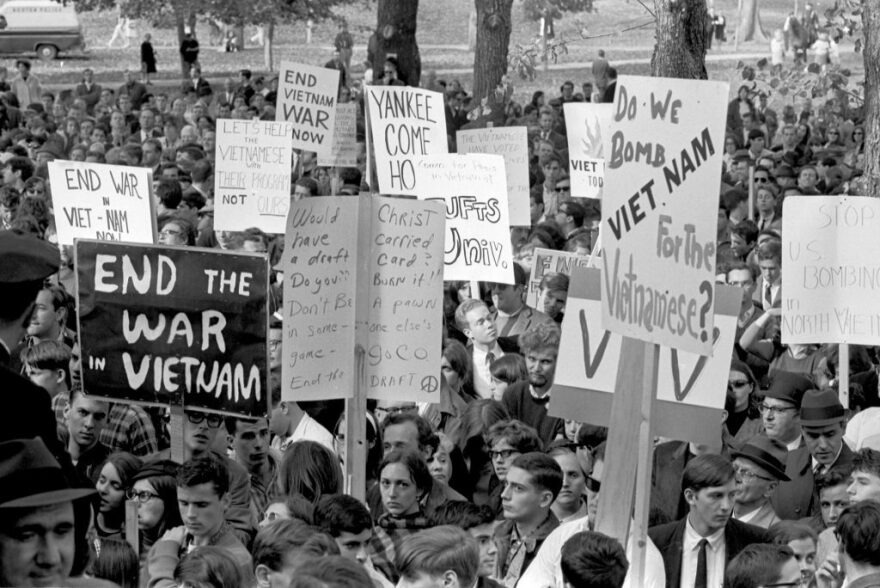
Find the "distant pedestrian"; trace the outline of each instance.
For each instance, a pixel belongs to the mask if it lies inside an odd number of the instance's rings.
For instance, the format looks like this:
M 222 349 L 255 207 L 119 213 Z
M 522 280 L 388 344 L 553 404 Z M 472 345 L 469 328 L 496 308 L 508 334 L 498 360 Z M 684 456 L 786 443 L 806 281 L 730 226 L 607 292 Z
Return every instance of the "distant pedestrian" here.
M 156 73 L 156 54 L 153 46 L 151 42 L 151 35 L 147 32 L 144 37 L 144 41 L 141 45 L 141 69 L 143 76 L 143 82 L 148 85 L 151 85 L 150 75 Z
M 180 53 L 188 75 L 192 68 L 198 64 L 199 48 L 199 44 L 193 33 L 189 28 L 185 30 L 184 38 L 180 45 Z
M 605 55 L 605 51 L 599 48 L 597 58 L 593 60 L 591 68 L 596 90 L 600 96 L 604 93 L 609 81 L 608 71 L 610 67 Z M 585 100 L 589 101 L 588 97 L 585 94 Z
M 727 40 L 725 32 L 726 20 L 724 16 L 720 12 L 714 14 L 713 18 L 714 32 L 714 38 L 720 48 L 721 44 Z
M 343 21 L 340 25 L 340 29 L 334 41 L 334 47 L 339 52 L 339 56 L 344 65 L 344 77 L 347 81 L 351 79 L 350 75 L 351 59 L 353 51 L 353 39 L 348 29 L 347 22 Z

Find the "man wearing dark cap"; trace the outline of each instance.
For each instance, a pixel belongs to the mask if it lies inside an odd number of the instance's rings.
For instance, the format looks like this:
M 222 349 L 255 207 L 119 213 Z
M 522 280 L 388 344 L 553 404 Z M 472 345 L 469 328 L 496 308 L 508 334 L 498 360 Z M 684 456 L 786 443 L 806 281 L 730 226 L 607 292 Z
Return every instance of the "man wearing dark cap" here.
M 787 164 L 781 164 L 774 170 L 774 175 L 777 185 L 782 189 L 795 186 L 797 181 L 796 175 L 792 167 Z
M 820 506 L 815 487 L 815 476 L 826 472 L 834 466 L 850 467 L 852 463 L 854 454 L 843 441 L 845 426 L 845 412 L 834 390 L 809 390 L 804 395 L 800 407 L 800 422 L 805 446 L 790 452 L 787 460 L 786 473 L 792 480 L 780 484 L 771 500 L 778 515 L 784 519 L 794 519 L 812 516 L 819 511 Z
M 495 323 L 499 338 L 515 337 L 537 324 L 554 322 L 547 315 L 526 305 L 524 301 L 525 290 L 528 280 L 528 273 L 518 264 L 514 262 L 514 284 L 492 283 L 490 287 L 494 309 L 491 316 Z
M 801 400 L 805 392 L 813 387 L 809 379 L 799 374 L 782 371 L 776 371 L 770 387 L 766 392 L 763 400 L 759 406 L 766 435 L 783 443 L 789 451 L 793 451 L 803 446 L 799 414 Z
M 731 453 L 736 481 L 736 494 L 734 499 L 733 518 L 739 521 L 767 529 L 780 520 L 770 503 L 770 498 L 780 481 L 790 480 L 784 472 L 788 450 L 781 442 L 762 435 L 753 438 L 739 450 Z

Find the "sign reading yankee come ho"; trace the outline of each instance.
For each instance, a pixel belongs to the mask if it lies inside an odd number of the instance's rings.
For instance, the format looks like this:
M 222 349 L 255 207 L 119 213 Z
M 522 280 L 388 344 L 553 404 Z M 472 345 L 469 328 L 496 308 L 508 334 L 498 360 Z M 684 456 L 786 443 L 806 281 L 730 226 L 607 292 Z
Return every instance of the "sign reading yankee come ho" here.
M 267 306 L 268 262 L 264 256 L 205 249 L 134 245 L 78 240 L 76 246 L 78 313 L 84 391 L 110 399 L 162 405 L 177 404 L 230 414 L 258 416 L 266 414 L 268 406 L 267 375 Z
M 612 125 L 604 145 L 606 190 L 603 195 L 602 212 L 602 319 L 604 328 L 630 337 L 704 355 L 712 355 L 717 217 L 728 83 L 710 81 L 622 76 L 618 78 Z

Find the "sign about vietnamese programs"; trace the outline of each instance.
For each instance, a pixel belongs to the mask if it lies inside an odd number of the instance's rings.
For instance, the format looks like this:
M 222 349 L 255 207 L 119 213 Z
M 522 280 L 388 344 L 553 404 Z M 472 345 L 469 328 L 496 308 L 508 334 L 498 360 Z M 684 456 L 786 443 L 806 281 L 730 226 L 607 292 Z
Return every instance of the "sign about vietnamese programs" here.
M 539 299 L 540 295 L 540 284 L 545 275 L 549 273 L 559 273 L 571 277 L 572 272 L 575 267 L 590 267 L 591 257 L 577 254 L 572 252 L 535 248 L 526 296 L 526 304 L 531 307 L 543 311 L 542 303 Z
M 267 233 L 284 234 L 290 198 L 292 149 L 290 139 L 291 123 L 273 121 L 218 119 L 215 152 L 216 169 L 214 176 L 215 203 L 214 230 L 239 231 L 255 227 Z
M 523 126 L 463 130 L 458 130 L 456 136 L 458 153 L 463 154 L 481 153 L 501 155 L 504 159 L 507 183 L 509 217 L 511 226 L 530 226 L 529 171 L 527 128 Z
M 286 121 L 291 123 L 292 148 L 328 154 L 331 149 L 334 133 L 340 72 L 336 70 L 286 61 L 282 61 L 280 69 L 278 92 L 278 105 L 276 111 L 276 121 Z
M 657 400 L 652 416 L 654 434 L 680 440 L 717 444 L 719 425 L 721 421 L 742 293 L 742 289 L 715 285 L 716 313 L 712 338 L 713 354 L 707 356 L 661 346 L 657 380 Z M 558 362 L 571 368 L 557 372 L 549 410 L 552 415 L 608 427 L 618 370 L 621 360 L 622 337 L 604 328 L 601 323 L 600 269 L 578 267 L 573 270 L 562 328 Z
M 800 196 L 786 198 L 783 204 L 783 257 L 782 288 L 783 304 L 781 322 L 782 341 L 787 344 L 838 343 L 873 345 L 880 343 L 880 300 L 876 297 L 880 283 L 880 265 L 869 252 L 880 251 L 880 202 L 876 198 L 848 196 Z
M 503 158 L 499 155 L 475 154 L 448 154 L 421 158 L 416 164 L 416 175 L 420 188 L 419 198 L 444 200 L 446 216 L 444 280 L 480 281 L 513 284 L 513 264 L 508 215 L 506 180 Z
M 728 84 L 723 82 L 623 76 L 618 78 L 611 129 L 604 142 L 606 188 L 602 204 L 602 321 L 606 329 L 626 336 L 699 354 L 712 354 L 717 218 Z
M 151 192 L 152 179 L 150 170 L 143 168 L 57 160 L 48 163 L 49 181 L 52 187 L 52 196 L 58 243 L 62 245 L 73 245 L 75 239 L 84 239 L 151 244 L 155 242 L 156 228 L 156 218 L 153 208 Z
M 339 103 L 337 107 L 333 136 L 332 147 L 330 152 L 318 152 L 318 165 L 329 167 L 357 167 L 358 146 L 356 138 L 357 103 Z
M 613 110 L 613 104 L 569 102 L 563 105 L 567 130 L 568 152 L 572 196 L 598 199 L 602 198 L 605 174 L 604 135 L 608 133 L 611 125 Z
M 83 382 L 85 392 L 110 399 L 160 405 L 178 404 L 227 414 L 262 416 L 268 412 L 267 315 L 268 262 L 266 256 L 209 249 L 135 245 L 92 241 L 77 241 L 76 248 L 77 287 Z
M 366 98 L 378 184 L 378 191 L 383 194 L 394 195 L 420 195 L 426 188 L 418 182 L 417 161 L 424 156 L 448 153 L 447 135 L 443 94 L 418 88 L 399 86 L 366 86 Z

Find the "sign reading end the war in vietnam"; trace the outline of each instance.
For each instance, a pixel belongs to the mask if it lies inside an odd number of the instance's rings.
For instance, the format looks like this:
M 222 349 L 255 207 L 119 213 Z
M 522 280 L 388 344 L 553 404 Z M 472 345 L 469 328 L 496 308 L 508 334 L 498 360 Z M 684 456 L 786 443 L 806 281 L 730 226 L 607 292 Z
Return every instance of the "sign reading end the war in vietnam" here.
M 91 394 L 112 399 L 167 405 L 171 403 L 231 414 L 258 416 L 267 413 L 267 305 L 268 263 L 265 256 L 204 249 L 133 245 L 79 240 L 76 245 L 78 309 L 84 391 Z

